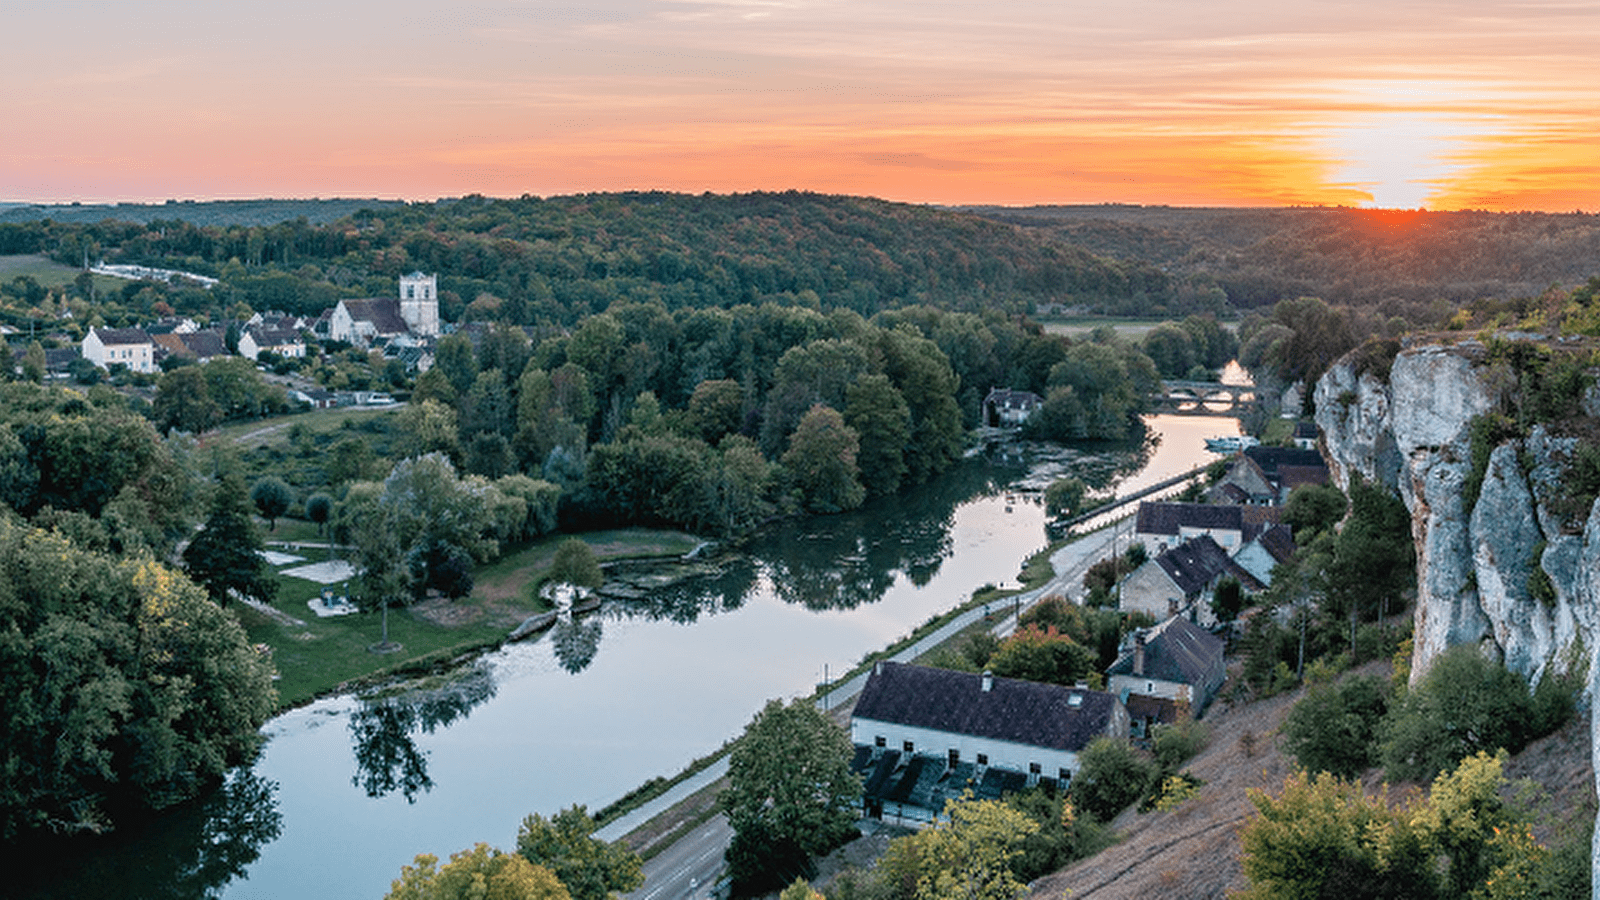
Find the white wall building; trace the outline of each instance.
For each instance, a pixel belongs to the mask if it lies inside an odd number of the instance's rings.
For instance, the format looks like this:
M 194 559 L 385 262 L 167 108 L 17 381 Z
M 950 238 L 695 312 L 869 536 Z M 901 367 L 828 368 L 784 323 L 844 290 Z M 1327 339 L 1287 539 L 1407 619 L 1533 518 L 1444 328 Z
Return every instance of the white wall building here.
M 134 372 L 149 373 L 154 372 L 154 346 L 151 337 L 140 328 L 111 329 L 92 327 L 83 340 L 81 352 L 83 357 L 103 369 L 119 364 Z

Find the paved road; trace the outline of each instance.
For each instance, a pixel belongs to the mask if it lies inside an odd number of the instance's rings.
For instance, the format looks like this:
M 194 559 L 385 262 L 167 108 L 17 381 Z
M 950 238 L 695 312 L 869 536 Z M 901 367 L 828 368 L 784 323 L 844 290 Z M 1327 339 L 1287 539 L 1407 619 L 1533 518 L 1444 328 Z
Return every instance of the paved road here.
M 645 881 L 643 887 L 628 896 L 636 900 L 707 900 L 724 864 L 724 854 L 733 834 L 725 816 L 720 814 L 681 839 L 644 865 Z
M 643 866 L 645 879 L 642 887 L 627 896 L 628 900 L 686 900 L 697 897 L 704 900 L 722 869 L 724 852 L 733 833 L 721 814 L 685 836 Z M 1110 553 L 1124 549 L 1132 537 L 1133 521 L 1131 516 L 1061 547 L 1050 558 L 1056 575 L 1043 586 L 996 605 L 991 611 L 995 616 L 994 634 L 1003 637 L 1015 629 L 1017 611 L 1026 609 L 1043 596 L 1060 594 L 1080 603 L 1083 595 L 1082 578 L 1087 569 Z M 723 775 L 728 767 L 725 758 L 648 804 L 598 831 L 595 836 L 608 841 L 615 841 Z M 986 615 L 981 608 L 963 614 L 894 656 L 895 661 L 910 661 Z M 837 686 L 819 702 L 830 708 L 843 704 L 860 692 L 867 678 L 866 673 Z

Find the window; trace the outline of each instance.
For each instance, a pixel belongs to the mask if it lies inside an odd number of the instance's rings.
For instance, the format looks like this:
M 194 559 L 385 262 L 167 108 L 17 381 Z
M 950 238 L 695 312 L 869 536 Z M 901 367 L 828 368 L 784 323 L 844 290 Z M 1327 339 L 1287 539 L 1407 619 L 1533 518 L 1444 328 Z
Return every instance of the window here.
M 948 749 L 948 764 L 953 767 L 959 764 L 960 758 L 960 754 L 959 750 L 955 748 Z
M 883 748 L 886 747 L 886 738 L 882 735 L 874 737 L 874 745 L 879 748 Z
M 914 753 L 914 742 L 909 740 L 903 741 L 903 752 L 908 753 Z
M 1042 766 L 1036 762 L 1029 762 L 1029 774 L 1033 776 L 1039 776 L 1042 772 Z
M 983 753 L 978 753 L 976 757 L 977 764 L 981 766 L 987 766 L 989 762 L 988 755 Z
M 1064 783 L 1069 782 L 1071 778 L 1071 772 L 1066 768 L 1058 768 L 1058 780 Z

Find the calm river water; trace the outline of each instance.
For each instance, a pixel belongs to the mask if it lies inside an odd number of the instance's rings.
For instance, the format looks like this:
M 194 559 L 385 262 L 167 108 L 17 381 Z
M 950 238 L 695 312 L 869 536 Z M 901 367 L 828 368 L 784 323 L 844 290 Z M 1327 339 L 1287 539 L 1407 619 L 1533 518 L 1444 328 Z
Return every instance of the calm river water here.
M 1202 438 L 1239 432 L 1236 418 L 1156 416 L 1147 421 L 1154 445 L 1089 450 L 1033 447 L 995 449 L 909 496 L 861 512 L 785 525 L 754 542 L 747 557 L 721 573 L 636 603 L 614 603 L 595 616 L 489 655 L 459 673 L 376 704 L 345 695 L 289 712 L 267 723 L 268 744 L 252 771 L 240 773 L 206 804 L 63 862 L 32 897 L 379 898 L 413 857 L 425 851 L 443 857 L 481 841 L 510 850 L 522 817 L 582 803 L 595 810 L 654 776 L 669 775 L 738 734 L 766 700 L 807 694 L 828 673 L 835 675 L 986 584 L 1013 585 L 1022 560 L 1045 544 L 1043 509 L 1026 493 L 1065 473 L 1124 494 L 1210 460 Z

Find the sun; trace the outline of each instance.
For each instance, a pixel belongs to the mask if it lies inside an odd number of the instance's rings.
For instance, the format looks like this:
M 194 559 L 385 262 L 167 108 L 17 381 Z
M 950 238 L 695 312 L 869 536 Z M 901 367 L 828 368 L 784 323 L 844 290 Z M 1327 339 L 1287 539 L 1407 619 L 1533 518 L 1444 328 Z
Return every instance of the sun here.
M 1368 206 L 1399 209 L 1422 208 L 1469 167 L 1462 156 L 1468 142 L 1493 130 L 1490 123 L 1462 107 L 1460 86 L 1408 83 L 1361 84 L 1353 98 L 1348 96 L 1335 120 L 1322 129 L 1325 149 L 1335 162 L 1331 185 L 1369 196 Z

